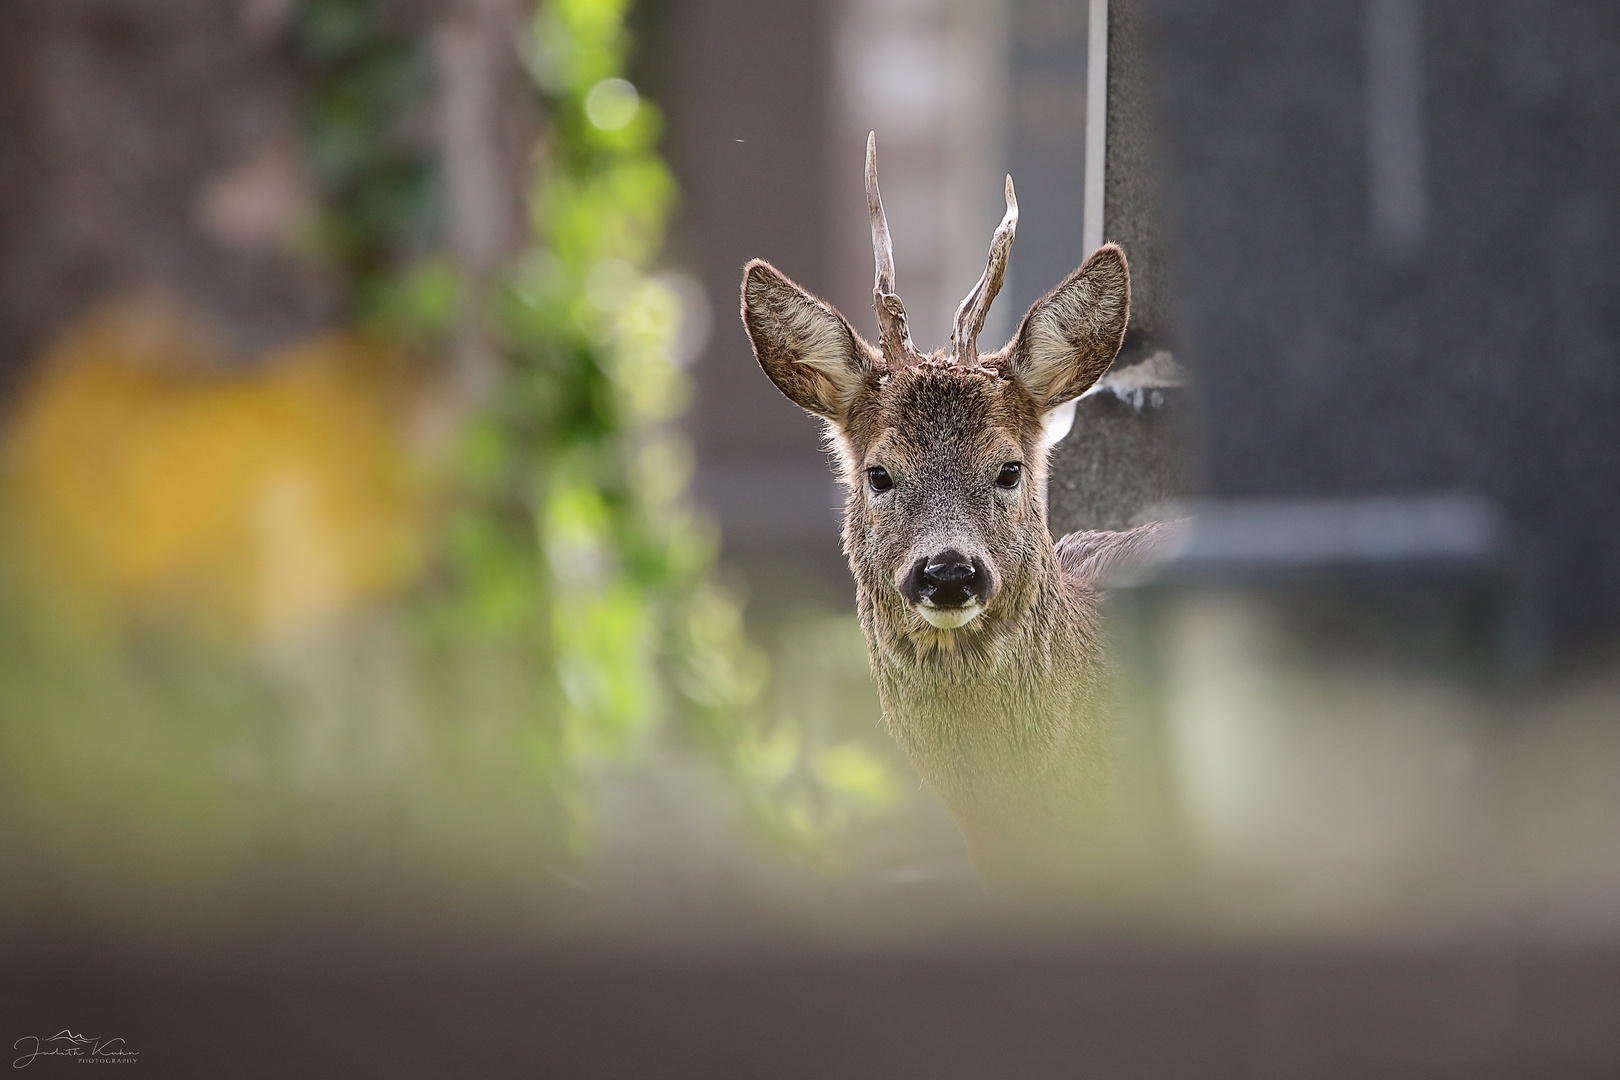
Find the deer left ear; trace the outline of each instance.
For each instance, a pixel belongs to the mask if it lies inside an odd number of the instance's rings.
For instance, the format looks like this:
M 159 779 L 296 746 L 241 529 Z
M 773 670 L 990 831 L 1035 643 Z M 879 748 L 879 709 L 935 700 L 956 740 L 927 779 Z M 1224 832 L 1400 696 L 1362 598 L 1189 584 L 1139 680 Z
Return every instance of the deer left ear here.
M 834 308 L 807 292 L 765 262 L 756 259 L 746 266 L 742 290 L 742 317 L 760 366 L 785 396 L 809 412 L 842 424 L 852 403 L 874 368 L 872 350 Z
M 1031 393 L 1040 409 L 1049 409 L 1079 396 L 1092 386 L 1110 366 L 1122 345 L 1129 312 L 1130 291 L 1128 266 L 1122 249 L 1110 243 L 1098 249 L 1059 286 L 1032 306 L 1004 352 L 1012 375 Z

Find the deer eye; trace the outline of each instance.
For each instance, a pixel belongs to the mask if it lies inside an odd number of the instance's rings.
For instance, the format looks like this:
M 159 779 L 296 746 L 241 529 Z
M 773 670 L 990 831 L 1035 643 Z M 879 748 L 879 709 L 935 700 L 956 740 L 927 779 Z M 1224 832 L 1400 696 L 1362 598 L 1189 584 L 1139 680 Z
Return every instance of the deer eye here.
M 1021 478 L 1022 465 L 1020 462 L 1009 462 L 1002 466 L 995 481 L 998 486 L 1007 489 L 1016 488 Z
M 866 470 L 869 483 L 873 491 L 886 491 L 893 487 L 892 479 L 886 470 L 880 466 L 873 466 Z

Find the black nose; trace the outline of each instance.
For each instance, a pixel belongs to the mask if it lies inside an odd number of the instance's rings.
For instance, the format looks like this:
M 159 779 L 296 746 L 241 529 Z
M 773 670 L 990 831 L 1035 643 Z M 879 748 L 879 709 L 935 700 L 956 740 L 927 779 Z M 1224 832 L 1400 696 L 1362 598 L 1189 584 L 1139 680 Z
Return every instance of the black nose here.
M 919 597 L 941 607 L 963 607 L 981 596 L 986 576 L 976 561 L 968 558 L 952 549 L 920 561 L 918 589 Z

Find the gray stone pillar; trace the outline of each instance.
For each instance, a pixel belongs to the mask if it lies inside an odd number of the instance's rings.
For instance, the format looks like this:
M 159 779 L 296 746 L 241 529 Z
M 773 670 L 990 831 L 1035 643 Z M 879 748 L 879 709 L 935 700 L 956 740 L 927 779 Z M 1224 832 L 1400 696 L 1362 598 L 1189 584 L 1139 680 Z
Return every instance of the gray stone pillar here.
M 1055 536 L 1086 529 L 1121 529 L 1150 520 L 1184 490 L 1184 476 L 1175 421 L 1181 391 L 1179 373 L 1165 346 L 1164 287 L 1157 236 L 1156 179 L 1141 20 L 1132 0 L 1091 0 L 1086 38 L 1089 64 L 1105 60 L 1102 70 L 1076 73 L 1090 88 L 1084 144 L 1089 152 L 1102 148 L 1103 162 L 1085 162 L 1083 187 L 1079 169 L 1071 171 L 1072 209 L 1085 217 L 1079 247 L 1070 254 L 1075 263 L 1104 241 L 1117 242 L 1126 252 L 1132 275 L 1132 309 L 1125 347 L 1100 386 L 1076 404 L 1072 430 L 1052 451 L 1048 522 Z

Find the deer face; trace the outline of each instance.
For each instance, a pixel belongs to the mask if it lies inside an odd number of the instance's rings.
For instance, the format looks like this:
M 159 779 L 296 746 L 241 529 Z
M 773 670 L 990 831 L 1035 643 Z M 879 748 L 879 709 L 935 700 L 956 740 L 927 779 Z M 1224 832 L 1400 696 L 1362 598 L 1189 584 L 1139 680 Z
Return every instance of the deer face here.
M 992 243 L 989 266 L 958 312 L 951 357 L 921 354 L 911 343 L 902 306 L 893 291 L 893 265 L 877 192 L 873 143 L 869 142 L 867 180 L 878 266 L 875 302 L 880 329 L 880 348 L 865 343 L 843 316 L 760 260 L 748 264 L 743 283 L 742 316 L 761 367 L 788 398 L 825 421 L 849 490 L 844 543 L 857 579 L 870 596 L 906 612 L 908 625 L 920 632 L 957 630 L 982 617 L 1005 618 L 1052 547 L 1039 485 L 1045 471 L 1044 414 L 1087 390 L 1110 365 L 1122 342 L 1129 306 L 1129 275 L 1121 249 L 1107 244 L 1028 312 L 1010 343 L 994 354 L 978 354 L 975 339 L 1003 276 L 1017 213 L 1008 178 L 1008 214 Z
M 1007 582 L 1020 583 L 1035 560 L 1031 540 L 1045 529 L 1044 510 L 1037 495 L 1043 452 L 1039 410 L 1017 384 L 994 374 L 924 364 L 881 379 L 878 391 L 860 399 L 836 437 L 845 443 L 845 476 L 849 491 L 846 544 L 864 584 L 899 598 L 920 618 L 937 629 L 957 629 L 998 606 Z

